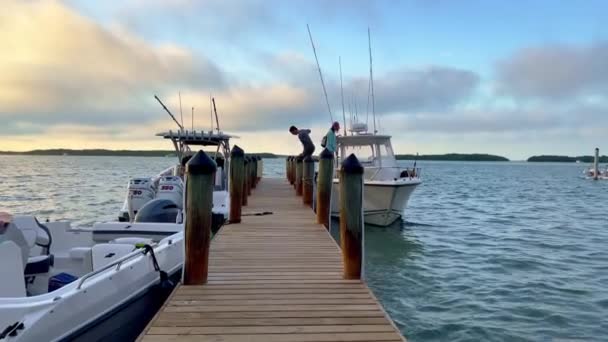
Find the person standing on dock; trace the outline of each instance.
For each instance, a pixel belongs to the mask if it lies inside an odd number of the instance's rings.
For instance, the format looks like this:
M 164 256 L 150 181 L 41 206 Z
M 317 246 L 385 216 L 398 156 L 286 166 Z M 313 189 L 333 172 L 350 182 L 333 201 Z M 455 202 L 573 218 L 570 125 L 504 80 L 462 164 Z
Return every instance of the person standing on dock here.
M 332 125 L 327 133 L 324 137 L 321 143 L 321 146 L 333 153 L 336 153 L 337 147 L 337 142 L 336 133 L 340 131 L 340 126 L 339 122 L 335 121 Z
M 312 141 L 309 135 L 312 131 L 309 129 L 299 129 L 295 126 L 291 126 L 289 130 L 292 135 L 297 135 L 303 147 L 303 152 L 299 156 L 303 158 L 308 156 L 312 156 L 315 150 L 315 146 Z

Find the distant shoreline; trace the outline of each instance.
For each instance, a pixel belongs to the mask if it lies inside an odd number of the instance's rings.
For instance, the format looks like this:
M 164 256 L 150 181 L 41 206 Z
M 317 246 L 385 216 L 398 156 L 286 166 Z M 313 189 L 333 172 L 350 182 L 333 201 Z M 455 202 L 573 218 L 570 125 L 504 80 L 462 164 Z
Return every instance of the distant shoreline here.
M 11 151 L 0 151 L 0 155 L 21 155 L 44 156 L 128 156 L 151 157 L 156 157 L 175 156 L 175 152 L 171 150 L 118 150 L 96 149 L 72 150 L 74 149 L 48 149 L 44 150 L 37 150 L 17 152 Z M 500 156 L 485 154 L 461 154 L 452 153 L 448 154 L 426 155 L 399 154 L 395 156 L 399 160 L 427 160 L 450 161 L 509 161 L 509 159 Z M 252 153 L 261 157 L 270 159 L 283 158 L 287 156 L 273 153 L 261 152 L 263 153 Z
M 96 149 L 84 149 L 80 150 L 68 149 L 47 149 L 43 150 L 21 151 L 0 151 L 0 155 L 20 155 L 43 156 L 119 156 L 142 157 L 175 157 L 175 152 L 171 150 L 118 150 Z M 501 156 L 489 154 L 481 154 L 475 153 L 469 154 L 451 153 L 445 154 L 418 155 L 410 154 L 396 154 L 396 160 L 445 161 L 469 161 L 474 162 L 478 161 L 509 162 L 510 160 Z M 538 155 L 530 157 L 525 161 L 530 162 L 562 162 L 573 163 L 577 162 L 586 163 L 593 163 L 594 156 L 579 156 L 573 157 L 569 156 L 549 155 Z M 264 152 L 259 153 L 252 153 L 261 157 L 270 159 L 285 158 L 286 155 Z M 600 156 L 599 163 L 608 163 L 608 156 Z
M 594 160 L 594 156 L 579 156 L 573 157 L 569 156 L 549 155 L 540 155 L 538 156 L 533 156 L 527 159 L 527 162 L 563 162 L 574 163 L 578 162 L 585 163 L 592 163 Z M 601 163 L 608 163 L 608 156 L 600 156 L 599 161 Z

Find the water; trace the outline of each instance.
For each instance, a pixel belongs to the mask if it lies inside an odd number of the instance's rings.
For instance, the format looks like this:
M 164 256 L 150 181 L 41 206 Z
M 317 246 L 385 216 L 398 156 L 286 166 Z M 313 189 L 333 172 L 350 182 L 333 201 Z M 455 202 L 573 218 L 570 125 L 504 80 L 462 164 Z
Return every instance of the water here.
M 568 164 L 418 162 L 423 168 L 424 182 L 414 193 L 406 210 L 406 221 L 388 228 L 366 227 L 366 274 L 368 283 L 409 341 L 598 341 L 608 336 L 608 232 L 608 181 L 591 181 L 580 178 L 582 165 Z M 171 165 L 174 158 L 0 156 L 0 210 L 35 215 L 42 219 L 68 219 L 82 225 L 115 218 L 124 198 L 127 178 L 150 175 Z M 265 176 L 283 176 L 284 160 L 265 160 Z

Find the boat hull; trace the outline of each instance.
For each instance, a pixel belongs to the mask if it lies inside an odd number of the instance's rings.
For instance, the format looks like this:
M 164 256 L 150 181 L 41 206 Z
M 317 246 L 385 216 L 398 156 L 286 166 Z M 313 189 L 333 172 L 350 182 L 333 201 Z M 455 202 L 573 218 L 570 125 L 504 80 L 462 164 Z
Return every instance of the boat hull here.
M 411 195 L 415 189 L 421 182 L 419 181 L 400 181 L 395 182 L 365 182 L 363 203 L 364 209 L 364 223 L 379 226 L 389 226 L 402 217 L 403 210 L 405 209 Z M 339 216 L 339 205 L 340 201 L 339 194 L 339 181 L 334 181 L 332 196 L 332 216 Z
M 125 318 L 143 320 L 150 318 L 140 313 L 148 304 L 159 305 L 168 294 L 169 288 L 159 289 L 159 273 L 154 270 L 152 257 L 148 255 L 133 258 L 123 262 L 120 267 L 112 267 L 83 281 L 82 286 L 78 288 L 81 278 L 53 292 L 33 297 L 13 298 L 0 298 L 0 321 L 5 326 L 14 322 L 23 323 L 24 329 L 18 331 L 11 341 L 93 341 L 127 340 L 121 336 L 131 336 L 146 323 L 126 322 Z M 161 269 L 167 272 L 172 279 L 180 279 L 183 260 L 183 233 L 178 233 L 159 242 L 154 249 L 156 258 Z M 113 325 L 116 329 L 107 329 Z M 135 318 L 132 314 L 141 315 Z

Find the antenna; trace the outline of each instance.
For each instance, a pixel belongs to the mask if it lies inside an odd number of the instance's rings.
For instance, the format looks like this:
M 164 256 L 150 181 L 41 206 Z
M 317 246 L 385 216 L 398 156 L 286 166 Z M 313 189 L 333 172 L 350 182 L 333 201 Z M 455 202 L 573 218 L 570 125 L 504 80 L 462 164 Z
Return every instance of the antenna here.
M 180 105 L 180 109 L 181 123 L 183 127 L 183 116 L 182 107 L 181 96 L 181 92 L 178 92 L 179 99 Z
M 216 123 L 216 127 L 218 134 L 220 131 L 220 129 L 218 117 L 216 107 L 215 100 L 216 99 L 212 98 L 213 110 L 215 114 Z
M 374 91 L 373 78 L 373 70 L 372 55 L 371 40 L 371 36 L 370 29 L 368 26 L 368 39 L 369 51 L 370 71 L 370 75 L 371 95 L 371 99 L 373 120 L 374 134 L 378 133 L 377 132 L 376 128 L 375 107 Z
M 211 132 L 212 132 L 214 128 L 213 125 L 213 114 L 212 99 L 211 92 L 209 95 L 209 100 L 210 118 Z
M 322 73 L 318 59 L 315 47 L 310 29 L 308 24 L 307 23 L 307 28 L 311 44 L 315 58 L 318 69 L 319 74 L 323 90 L 330 117 L 331 122 L 333 123 L 333 118 L 330 106 L 326 89 Z
M 178 122 L 174 116 L 168 109 L 164 104 L 158 97 L 159 96 L 154 95 L 155 99 L 160 103 L 163 108 L 170 116 L 173 120 L 178 126 L 181 130 L 183 130 L 183 126 Z
M 341 58 L 339 55 L 339 59 L 340 79 L 340 83 L 341 97 L 342 109 L 343 113 L 344 129 L 344 134 L 346 137 L 347 132 L 346 123 L 345 108 L 344 103 L 343 84 L 342 71 L 341 62 Z

